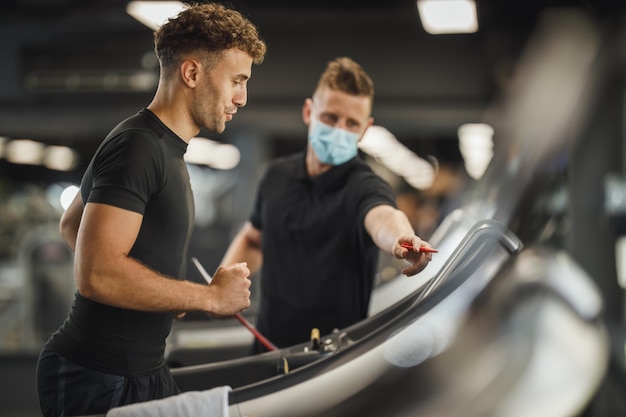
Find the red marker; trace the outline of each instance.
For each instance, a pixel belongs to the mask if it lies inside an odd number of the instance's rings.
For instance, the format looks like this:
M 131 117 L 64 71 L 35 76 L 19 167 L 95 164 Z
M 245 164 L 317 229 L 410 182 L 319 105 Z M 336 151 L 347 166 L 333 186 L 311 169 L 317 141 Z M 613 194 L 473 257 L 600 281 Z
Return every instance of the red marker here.
M 427 247 L 420 247 L 418 251 L 417 252 L 437 253 L 439 251 L 438 250 L 433 248 Z M 414 250 L 412 243 L 404 242 L 400 245 L 404 248 L 411 249 L 409 250 Z

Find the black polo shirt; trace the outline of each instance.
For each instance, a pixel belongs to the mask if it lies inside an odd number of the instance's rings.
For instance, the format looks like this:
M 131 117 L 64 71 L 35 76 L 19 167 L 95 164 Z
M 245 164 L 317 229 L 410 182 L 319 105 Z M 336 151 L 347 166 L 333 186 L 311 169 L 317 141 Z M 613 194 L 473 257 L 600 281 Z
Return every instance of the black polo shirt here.
M 335 328 L 342 328 L 366 318 L 378 260 L 378 249 L 364 227 L 364 219 L 369 209 L 382 204 L 396 206 L 395 196 L 389 184 L 375 174 L 363 160 L 357 157 L 318 176 L 309 179 L 306 172 L 304 152 L 275 161 L 270 165 L 259 185 L 250 223 L 262 231 L 263 264 L 261 272 L 262 288 L 257 329 L 280 347 L 308 341 L 312 327 L 318 327 L 322 334 L 327 334 Z

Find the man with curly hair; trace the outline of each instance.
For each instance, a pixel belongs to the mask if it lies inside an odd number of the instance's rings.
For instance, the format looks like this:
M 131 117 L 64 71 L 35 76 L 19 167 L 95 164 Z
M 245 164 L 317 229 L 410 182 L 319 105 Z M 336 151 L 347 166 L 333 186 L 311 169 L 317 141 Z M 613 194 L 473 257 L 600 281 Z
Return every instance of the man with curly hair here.
M 250 307 L 249 270 L 245 262 L 219 267 L 210 286 L 183 280 L 187 249 L 194 221 L 194 208 L 188 172 L 183 158 L 190 140 L 203 128 L 220 133 L 247 99 L 247 85 L 253 64 L 261 64 L 267 48 L 254 25 L 237 11 L 215 4 L 193 4 L 161 26 L 154 36 L 155 51 L 160 63 L 160 79 L 154 98 L 147 107 L 118 124 L 99 146 L 82 178 L 80 193 L 61 217 L 60 232 L 75 253 L 75 277 L 77 289 L 69 316 L 42 348 L 37 369 L 37 387 L 43 416 L 58 416 L 102 414 L 117 406 L 163 398 L 177 394 L 179 390 L 164 360 L 165 341 L 174 319 L 189 311 L 199 311 L 218 316 L 229 316 Z

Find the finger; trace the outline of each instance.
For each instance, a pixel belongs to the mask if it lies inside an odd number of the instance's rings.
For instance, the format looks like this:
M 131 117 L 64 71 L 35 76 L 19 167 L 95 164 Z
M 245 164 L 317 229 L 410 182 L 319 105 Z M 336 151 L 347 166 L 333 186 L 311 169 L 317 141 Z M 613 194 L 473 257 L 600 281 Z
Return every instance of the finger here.
M 235 272 L 244 277 L 246 277 L 250 275 L 250 271 L 248 267 L 246 262 L 240 262 L 242 263 L 232 264 L 230 270 L 234 272 Z
M 407 276 L 411 276 L 415 275 L 425 269 L 428 264 L 432 259 L 432 255 L 429 253 L 423 253 L 419 255 L 419 259 L 415 261 L 410 265 L 405 268 L 400 272 Z

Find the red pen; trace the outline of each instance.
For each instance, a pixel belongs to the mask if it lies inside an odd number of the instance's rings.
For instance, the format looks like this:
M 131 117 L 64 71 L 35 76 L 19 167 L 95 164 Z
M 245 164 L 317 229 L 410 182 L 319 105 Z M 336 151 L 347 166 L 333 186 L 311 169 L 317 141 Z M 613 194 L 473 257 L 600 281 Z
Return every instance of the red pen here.
M 439 251 L 438 250 L 433 248 L 427 247 L 420 247 L 418 251 L 417 252 L 437 253 Z M 414 250 L 412 243 L 404 242 L 400 245 L 404 248 L 411 249 L 409 250 Z

